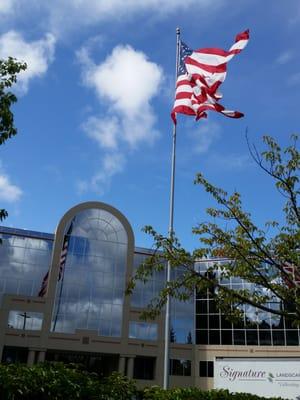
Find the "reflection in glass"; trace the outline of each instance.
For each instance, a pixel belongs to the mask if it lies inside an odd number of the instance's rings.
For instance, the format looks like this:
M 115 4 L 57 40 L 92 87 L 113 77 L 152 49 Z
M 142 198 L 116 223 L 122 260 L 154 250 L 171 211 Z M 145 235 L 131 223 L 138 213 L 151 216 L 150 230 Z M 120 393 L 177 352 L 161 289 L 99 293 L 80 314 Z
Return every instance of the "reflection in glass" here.
M 50 265 L 52 250 L 52 240 L 48 239 L 11 235 L 13 234 L 2 233 L 0 236 L 2 240 L 0 247 L 0 303 L 2 298 L 3 294 L 9 294 L 33 296 L 37 296 L 44 276 L 48 270 Z M 23 230 L 18 230 L 19 234 L 24 234 Z
M 170 359 L 170 375 L 185 376 L 191 376 L 191 362 L 190 360 L 182 359 Z
M 10 328 L 26 330 L 41 330 L 43 318 L 43 313 L 11 310 L 9 313 L 8 320 L 8 327 Z
M 226 319 L 226 315 L 216 308 L 216 304 L 214 298 L 214 294 L 202 291 L 197 293 L 195 306 L 196 310 L 196 342 L 197 344 L 252 345 L 270 346 L 281 345 L 286 345 L 295 346 L 299 345 L 299 331 L 298 327 L 293 325 L 293 316 L 289 319 L 271 313 L 266 311 L 262 311 L 250 305 L 239 305 L 238 307 L 244 312 L 244 316 L 238 321 L 231 322 Z M 236 277 L 231 277 L 224 279 L 218 270 L 217 275 L 221 284 L 225 284 L 231 288 L 243 288 L 252 292 L 259 290 L 254 284 L 250 284 Z M 280 310 L 284 308 L 292 313 L 293 307 L 291 304 L 283 305 L 277 298 L 270 296 L 270 301 L 264 305 L 274 310 Z M 221 260 L 198 262 L 195 268 L 203 273 L 215 263 L 219 263 Z M 220 314 L 220 320 L 218 316 L 218 311 Z M 221 338 L 218 344 L 218 337 Z
M 122 311 L 125 285 L 125 272 L 127 260 L 127 234 L 124 227 L 116 217 L 105 210 L 90 209 L 79 212 L 66 228 L 65 243 L 68 239 L 67 255 L 62 278 L 57 285 L 54 312 L 52 318 L 52 330 L 57 332 L 74 333 L 76 329 L 87 329 L 97 331 L 100 336 L 121 336 Z
M 156 341 L 157 339 L 157 324 L 155 323 L 148 323 L 144 322 L 130 321 L 129 326 L 129 338 L 139 339 L 144 340 Z

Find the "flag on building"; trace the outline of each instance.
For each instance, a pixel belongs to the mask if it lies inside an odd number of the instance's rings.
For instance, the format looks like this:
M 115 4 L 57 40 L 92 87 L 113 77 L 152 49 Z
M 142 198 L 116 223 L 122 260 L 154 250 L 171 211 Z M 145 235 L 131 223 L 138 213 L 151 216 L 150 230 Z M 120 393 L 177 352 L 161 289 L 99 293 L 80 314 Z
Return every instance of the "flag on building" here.
M 73 228 L 73 221 L 72 221 L 67 232 L 64 237 L 64 240 L 62 249 L 60 257 L 59 268 L 58 281 L 61 280 L 64 273 L 64 271 L 66 260 L 68 249 L 70 238 L 71 233 Z M 40 290 L 38 294 L 39 297 L 44 297 L 47 291 L 48 282 L 49 276 L 49 272 L 48 270 L 44 277 L 42 283 Z
M 227 71 L 227 64 L 234 56 L 242 51 L 247 44 L 249 39 L 249 32 L 248 30 L 237 35 L 235 42 L 231 48 L 227 51 L 217 48 L 206 48 L 192 51 L 184 42 L 180 42 L 178 70 L 174 106 L 171 115 L 175 124 L 176 122 L 176 114 L 180 113 L 194 116 L 198 119 L 207 117 L 206 111 L 210 110 L 219 112 L 228 117 L 235 118 L 239 118 L 243 116 L 242 112 L 228 110 L 218 102 L 222 97 L 218 90 L 223 81 L 225 80 Z

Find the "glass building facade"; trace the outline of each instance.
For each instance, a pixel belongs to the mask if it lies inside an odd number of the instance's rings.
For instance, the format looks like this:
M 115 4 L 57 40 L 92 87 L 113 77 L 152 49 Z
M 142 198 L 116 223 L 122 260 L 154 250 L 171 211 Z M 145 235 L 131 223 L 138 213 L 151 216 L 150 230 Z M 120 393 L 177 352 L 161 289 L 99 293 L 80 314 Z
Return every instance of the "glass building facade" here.
M 242 320 L 237 323 L 230 323 L 226 317 L 216 306 L 215 298 L 216 294 L 208 290 L 206 292 L 197 294 L 195 302 L 196 304 L 196 343 L 203 345 L 238 345 L 261 346 L 299 346 L 299 328 L 293 327 L 290 320 L 270 313 L 262 311 L 250 305 L 245 305 L 241 306 L 244 312 L 244 316 Z M 250 289 L 252 285 L 236 277 L 232 277 L 225 280 L 219 280 L 220 283 L 227 286 L 232 289 L 237 288 Z M 205 273 L 208 268 L 217 261 L 204 261 L 198 263 L 196 267 L 201 273 Z M 284 305 L 279 301 L 274 298 L 274 301 L 267 304 L 270 308 L 279 309 Z M 219 264 L 228 262 L 228 260 L 219 260 Z

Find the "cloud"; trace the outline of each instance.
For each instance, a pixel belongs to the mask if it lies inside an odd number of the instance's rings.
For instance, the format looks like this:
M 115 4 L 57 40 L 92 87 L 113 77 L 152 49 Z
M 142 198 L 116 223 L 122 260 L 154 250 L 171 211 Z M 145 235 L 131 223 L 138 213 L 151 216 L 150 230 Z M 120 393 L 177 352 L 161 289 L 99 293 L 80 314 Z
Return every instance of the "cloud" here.
M 0 14 L 4 14 L 4 15 L 9 13 L 13 10 L 14 0 L 1 0 L 0 5 Z
M 126 161 L 125 157 L 122 153 L 116 152 L 108 152 L 110 153 L 105 153 L 100 166 L 99 171 L 95 173 L 91 179 L 87 181 L 82 180 L 78 182 L 77 187 L 78 191 L 80 194 L 90 190 L 96 192 L 100 195 L 102 195 L 109 189 L 111 181 L 114 175 L 123 171 Z
M 105 115 L 97 115 L 91 116 L 82 124 L 82 128 L 91 139 L 95 140 L 102 151 L 104 156 L 100 170 L 89 183 L 80 183 L 79 187 L 81 191 L 90 188 L 97 191 L 117 173 L 121 172 L 126 163 L 126 153 L 134 151 L 143 143 L 152 144 L 159 135 L 155 128 L 156 118 L 151 103 L 152 99 L 160 92 L 160 88 L 163 81 L 163 72 L 160 66 L 150 61 L 144 53 L 136 50 L 128 45 L 120 45 L 115 47 L 110 55 L 101 64 L 95 64 L 89 54 L 89 48 L 84 47 L 77 52 L 77 57 L 83 68 L 82 79 L 84 85 L 94 90 L 101 104 L 105 104 L 107 108 Z
M 213 13 L 225 4 L 225 0 L 187 0 L 183 1 L 179 0 L 125 0 L 52 0 L 52 2 L 32 0 L 1 0 L 0 4 L 0 15 L 11 15 L 12 21 L 20 21 L 27 20 L 38 21 L 41 26 L 59 36 L 67 32 L 69 33 L 82 28 L 95 25 L 102 22 L 117 21 L 115 22 L 136 18 L 150 13 L 156 18 L 162 18 L 179 12 L 192 10 L 196 5 L 200 13 L 205 11 L 206 16 Z
M 17 186 L 11 183 L 10 179 L 4 172 L 0 173 L 0 200 L 5 202 L 12 203 L 18 201 L 22 195 L 22 190 Z
M 276 60 L 276 63 L 282 65 L 287 63 L 293 59 L 294 57 L 294 55 L 292 51 L 291 50 L 287 50 L 287 51 L 281 53 Z
M 14 57 L 20 61 L 27 62 L 27 69 L 19 74 L 18 79 L 18 87 L 22 94 L 27 92 L 30 80 L 34 78 L 43 76 L 47 71 L 49 65 L 53 60 L 54 56 L 55 40 L 54 36 L 49 33 L 42 39 L 36 41 L 28 42 L 27 43 L 21 34 L 12 30 L 0 36 L 0 58 L 7 58 L 9 55 Z
M 193 143 L 192 147 L 194 152 L 200 154 L 206 153 L 209 149 L 212 144 L 220 137 L 221 131 L 221 126 L 214 122 L 207 120 L 201 120 L 201 122 L 196 129 L 194 126 L 192 129 L 187 128 L 187 134 L 191 139 Z M 190 122 L 186 123 L 189 127 Z

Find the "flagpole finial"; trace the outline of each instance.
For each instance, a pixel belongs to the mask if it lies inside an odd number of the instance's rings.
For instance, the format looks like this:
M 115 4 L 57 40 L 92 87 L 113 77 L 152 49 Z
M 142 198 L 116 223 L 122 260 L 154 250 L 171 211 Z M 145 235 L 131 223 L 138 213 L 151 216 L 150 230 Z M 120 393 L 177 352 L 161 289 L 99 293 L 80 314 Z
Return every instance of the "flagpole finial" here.
M 179 35 L 180 33 L 180 28 L 178 26 L 176 29 L 176 34 Z

